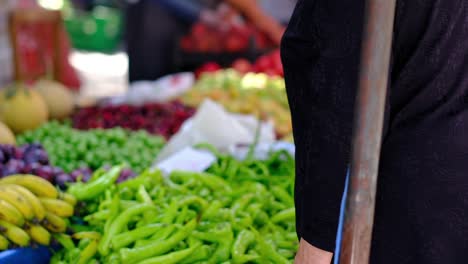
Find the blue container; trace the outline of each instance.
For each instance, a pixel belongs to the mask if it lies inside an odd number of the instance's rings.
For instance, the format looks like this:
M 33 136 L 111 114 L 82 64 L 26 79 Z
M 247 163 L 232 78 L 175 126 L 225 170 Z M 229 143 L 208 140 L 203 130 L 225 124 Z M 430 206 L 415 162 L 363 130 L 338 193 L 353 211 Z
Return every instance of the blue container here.
M 48 264 L 52 255 L 51 251 L 46 247 L 41 246 L 36 248 L 29 247 L 25 248 L 21 248 L 0 252 L 0 264 Z

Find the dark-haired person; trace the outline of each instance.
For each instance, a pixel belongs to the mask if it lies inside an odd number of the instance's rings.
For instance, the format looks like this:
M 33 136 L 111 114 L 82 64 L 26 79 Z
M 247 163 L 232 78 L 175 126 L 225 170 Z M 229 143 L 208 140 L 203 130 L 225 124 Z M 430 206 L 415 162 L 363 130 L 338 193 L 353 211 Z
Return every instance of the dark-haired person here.
M 468 0 L 397 0 L 388 96 L 385 115 L 370 264 L 468 264 L 468 45 Z M 296 193 L 297 231 L 300 238 L 300 248 L 296 258 L 296 264 L 330 264 L 334 250 L 341 201 L 350 154 L 353 113 L 358 80 L 365 0 L 299 0 L 282 42 L 282 55 L 288 95 L 291 109 L 296 150 Z

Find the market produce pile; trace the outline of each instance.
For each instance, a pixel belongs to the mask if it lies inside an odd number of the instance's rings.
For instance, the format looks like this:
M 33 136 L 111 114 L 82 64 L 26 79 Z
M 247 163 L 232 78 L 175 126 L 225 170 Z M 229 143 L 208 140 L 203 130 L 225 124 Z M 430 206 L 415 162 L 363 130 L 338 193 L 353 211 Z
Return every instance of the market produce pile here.
M 195 110 L 180 103 L 175 101 L 169 103 L 159 104 L 157 103 L 147 104 L 140 106 L 127 105 L 109 106 L 98 106 L 83 108 L 78 111 L 73 117 L 73 127 L 80 129 L 110 128 L 119 127 L 131 130 L 145 130 L 152 134 L 164 136 L 167 139 L 177 132 L 180 128 L 183 122 L 194 114 Z
M 160 172 L 147 170 L 135 178 L 121 183 L 115 182 L 122 167 L 117 165 L 104 174 L 96 175 L 87 183 L 76 183 L 71 185 L 68 192 L 86 205 L 76 213 L 82 215 L 87 225 L 79 228 L 75 234 L 61 241 L 64 248 L 55 254 L 50 263 L 166 263 L 291 263 L 297 248 L 297 240 L 295 229 L 294 203 L 292 198 L 293 186 L 294 160 L 287 152 L 272 152 L 265 161 L 254 160 L 249 156 L 245 161 L 238 161 L 231 157 L 217 154 L 218 160 L 207 172 L 199 173 L 174 171 L 166 178 Z
M 31 175 L 13 175 L 0 179 L 0 251 L 16 247 L 23 247 L 33 245 L 43 245 L 47 246 L 51 244 L 53 238 L 67 231 L 68 224 L 66 218 L 71 217 L 74 213 L 74 207 L 76 203 L 76 199 L 72 195 L 60 192 L 49 182 L 39 177 Z
M 235 113 L 252 114 L 263 119 L 268 119 L 273 120 L 278 137 L 290 140 L 292 132 L 292 125 L 288 103 L 285 90 L 284 78 L 278 77 L 269 77 L 268 75 L 260 73 L 250 73 L 243 75 L 232 69 L 203 73 L 193 88 L 184 95 L 182 99 L 185 104 L 196 107 L 206 98 L 212 99 L 222 104 L 227 110 Z
M 37 129 L 25 132 L 17 137 L 17 141 L 19 145 L 30 143 L 41 143 L 44 147 L 48 154 L 51 164 L 60 168 L 68 173 L 78 169 L 88 168 L 95 171 L 105 165 L 113 165 L 126 162 L 134 172 L 139 173 L 150 166 L 164 145 L 165 141 L 162 137 L 157 136 L 153 136 L 144 131 L 130 132 L 121 128 L 105 129 L 96 129 L 85 131 L 74 129 L 68 124 L 54 121 L 45 124 Z

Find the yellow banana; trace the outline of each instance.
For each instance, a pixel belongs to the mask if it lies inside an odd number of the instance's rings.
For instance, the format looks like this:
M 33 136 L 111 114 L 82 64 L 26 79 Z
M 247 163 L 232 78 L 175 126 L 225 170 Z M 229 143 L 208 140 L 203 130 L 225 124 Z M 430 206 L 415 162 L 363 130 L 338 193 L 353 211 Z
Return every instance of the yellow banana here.
M 30 190 L 31 192 L 40 197 L 54 198 L 58 198 L 58 191 L 51 183 L 44 179 L 40 177 L 32 175 L 24 174 L 17 174 L 15 175 L 7 176 L 7 177 L 0 179 L 0 184 L 5 183 L 15 184 L 20 185 Z
M 71 205 L 64 201 L 56 199 L 44 198 L 39 198 L 40 201 L 46 209 L 48 211 L 58 216 L 63 217 L 69 217 L 73 215 L 74 209 Z
M 19 210 L 17 208 L 6 201 L 2 199 L 0 199 L 0 219 L 11 223 L 20 227 L 24 225 L 25 221 L 23 216 Z
M 41 245 L 49 246 L 51 239 L 51 235 L 48 230 L 43 227 L 39 225 L 29 225 L 26 230 L 32 239 L 32 240 Z
M 72 195 L 68 193 L 64 192 L 60 192 L 59 195 L 59 199 L 60 199 L 66 202 L 72 206 L 75 206 L 77 203 L 77 199 Z
M 67 225 L 66 221 L 62 218 L 50 212 L 46 212 L 46 216 L 43 222 L 43 226 L 48 230 L 55 233 L 61 233 L 66 231 Z
M 28 234 L 22 229 L 8 222 L 1 220 L 0 221 L 0 229 L 7 238 L 14 243 L 19 246 L 25 246 L 29 245 L 30 241 L 30 238 Z
M 0 235 L 0 251 L 7 250 L 9 246 L 9 242 L 4 236 Z
M 21 213 L 27 221 L 28 220 L 32 220 L 34 217 L 34 212 L 31 205 L 26 198 L 19 193 L 15 190 L 10 187 L 4 185 L 0 185 L 0 199 L 2 199 L 6 201 L 12 205 L 21 212 Z
M 0 188 L 2 186 L 6 186 L 11 188 L 15 191 L 22 195 L 28 202 L 30 204 L 35 216 L 38 221 L 42 221 L 44 219 L 45 215 L 45 209 L 41 202 L 40 201 L 37 196 L 36 196 L 30 191 L 24 187 L 19 185 L 13 184 L 0 184 Z

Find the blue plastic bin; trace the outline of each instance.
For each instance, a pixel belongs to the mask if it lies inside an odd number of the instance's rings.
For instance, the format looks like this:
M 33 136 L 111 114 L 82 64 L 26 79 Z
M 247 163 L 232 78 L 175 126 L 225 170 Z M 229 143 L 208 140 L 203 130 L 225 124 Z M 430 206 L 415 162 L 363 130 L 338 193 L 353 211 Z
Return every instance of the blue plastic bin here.
M 41 246 L 42 247 L 31 248 L 33 247 L 15 249 L 6 251 L 0 252 L 0 264 L 49 264 L 52 254 L 48 248 Z

